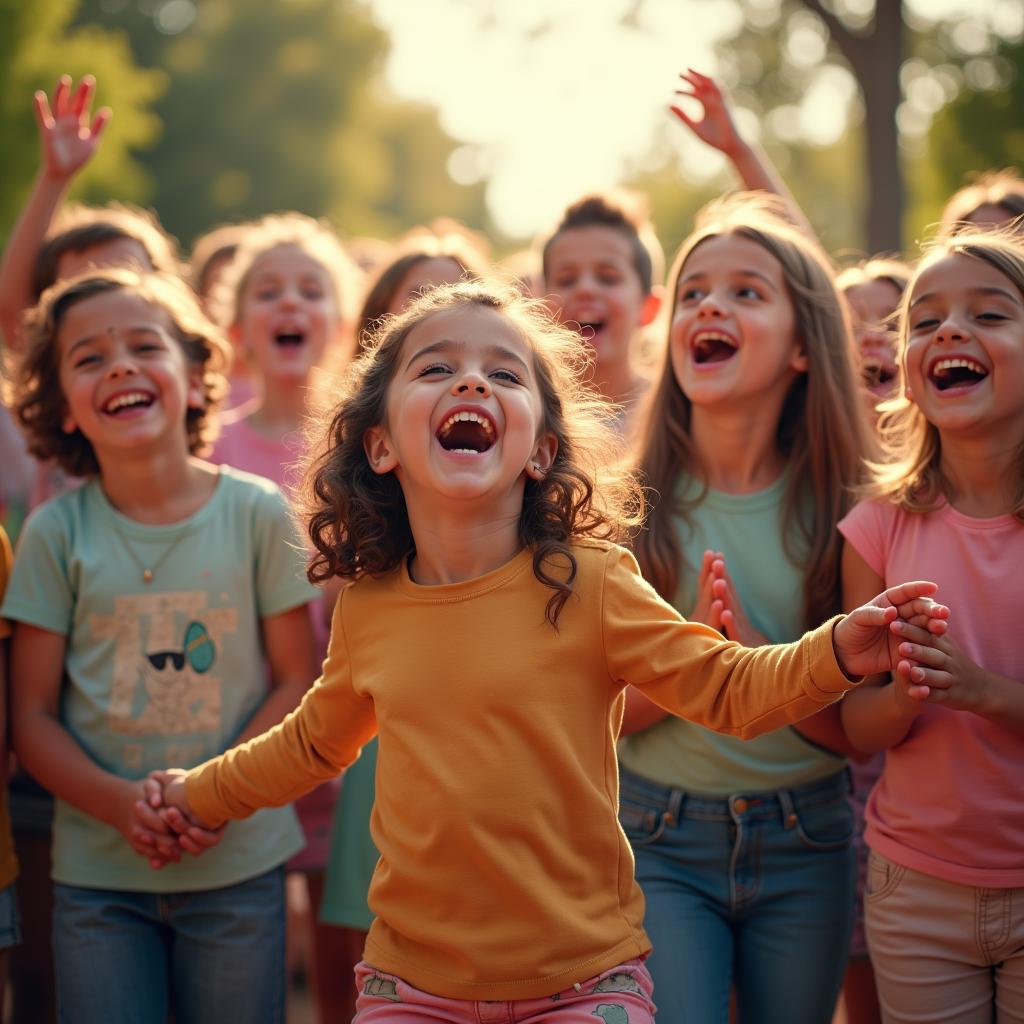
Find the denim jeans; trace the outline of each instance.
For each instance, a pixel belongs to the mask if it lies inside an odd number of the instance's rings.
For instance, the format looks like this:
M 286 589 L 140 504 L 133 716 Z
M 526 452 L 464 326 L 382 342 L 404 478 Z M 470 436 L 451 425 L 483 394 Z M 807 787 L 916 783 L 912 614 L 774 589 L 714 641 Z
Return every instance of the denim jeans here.
M 743 1024 L 829 1024 L 843 976 L 853 918 L 855 874 L 848 775 L 844 772 L 800 788 L 727 797 L 701 796 L 660 785 L 622 769 L 620 819 L 635 853 L 637 878 L 646 898 L 645 926 L 654 946 L 647 964 L 654 980 L 654 997 L 661 1019 L 671 1022 L 727 1023 L 730 988 L 735 987 Z
M 215 890 L 168 894 L 99 890 L 59 884 L 55 885 L 54 944 L 57 974 L 58 1020 L 74 1024 L 166 1024 L 169 1007 L 174 1009 L 176 1024 L 284 1024 L 285 981 L 283 867 L 245 882 Z

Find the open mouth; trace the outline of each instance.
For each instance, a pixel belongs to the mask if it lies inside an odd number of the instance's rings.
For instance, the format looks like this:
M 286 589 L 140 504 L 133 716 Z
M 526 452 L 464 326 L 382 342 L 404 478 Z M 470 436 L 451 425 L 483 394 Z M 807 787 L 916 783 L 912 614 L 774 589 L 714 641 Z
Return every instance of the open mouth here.
M 299 331 L 279 331 L 274 334 L 274 344 L 281 347 L 296 347 L 301 346 L 304 341 L 305 336 L 303 332 Z
M 692 342 L 691 349 L 693 359 L 696 364 L 703 365 L 724 362 L 733 357 L 738 349 L 734 340 L 723 334 L 705 331 L 696 335 Z
M 895 382 L 897 374 L 896 368 L 893 364 L 867 360 L 862 364 L 862 382 L 870 390 L 874 392 L 889 390 Z
M 596 319 L 578 321 L 580 335 L 584 340 L 591 341 L 601 333 L 606 325 L 606 321 Z
M 123 414 L 129 411 L 151 407 L 155 400 L 154 396 L 148 393 L 138 391 L 119 394 L 112 397 L 101 407 L 104 414 L 113 415 Z
M 944 358 L 934 363 L 929 372 L 929 379 L 940 392 L 954 389 L 968 389 L 978 384 L 988 376 L 988 372 L 979 362 L 967 357 Z
M 450 415 L 437 431 L 437 440 L 446 451 L 462 454 L 480 454 L 489 450 L 495 442 L 495 428 L 489 417 L 470 411 L 459 411 Z

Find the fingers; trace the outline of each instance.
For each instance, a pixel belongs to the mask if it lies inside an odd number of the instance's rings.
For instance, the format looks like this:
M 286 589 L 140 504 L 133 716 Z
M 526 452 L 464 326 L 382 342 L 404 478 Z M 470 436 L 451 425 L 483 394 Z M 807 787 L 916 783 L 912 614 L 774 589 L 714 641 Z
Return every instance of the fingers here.
M 196 856 L 217 845 L 223 836 L 223 828 L 216 830 L 208 830 L 194 825 L 184 834 L 179 837 L 179 843 L 184 850 Z
M 910 642 L 903 642 L 898 646 L 899 654 L 923 669 L 927 668 L 948 670 L 949 665 L 949 658 L 944 652 L 932 647 Z M 918 676 L 911 676 L 916 681 L 922 681 Z M 948 671 L 944 671 L 944 675 L 949 675 Z
M 84 75 L 70 102 L 70 111 L 79 118 L 88 109 L 95 87 L 95 80 L 93 76 L 89 75 Z
M 41 131 L 47 131 L 52 130 L 54 123 L 54 119 L 47 96 L 41 89 L 33 94 L 33 109 L 37 123 Z
M 881 596 L 894 606 L 900 606 L 924 597 L 930 597 L 938 589 L 936 584 L 928 581 L 914 581 L 901 584 L 887 589 Z
M 112 110 L 108 107 L 102 107 L 96 114 L 90 128 L 90 133 L 94 140 L 98 140 L 102 134 L 107 124 L 110 120 L 112 116 Z
M 55 118 L 63 116 L 67 111 L 67 103 L 71 85 L 71 77 L 65 74 L 60 76 L 55 87 L 53 97 L 52 107 Z
M 929 646 L 937 639 L 931 630 L 920 624 L 897 618 L 890 623 L 890 631 L 902 639 L 918 644 Z
M 169 835 L 170 831 L 167 824 L 158 811 L 146 799 L 136 801 L 133 807 L 135 824 L 152 833 L 162 835 Z

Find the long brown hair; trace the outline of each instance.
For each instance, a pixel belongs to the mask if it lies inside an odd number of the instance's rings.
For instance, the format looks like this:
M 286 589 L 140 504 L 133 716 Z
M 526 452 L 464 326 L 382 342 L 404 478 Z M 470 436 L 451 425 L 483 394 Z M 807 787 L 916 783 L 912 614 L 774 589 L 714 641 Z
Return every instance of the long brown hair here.
M 765 198 L 741 195 L 709 205 L 677 255 L 669 279 L 674 307 L 681 274 L 691 254 L 706 240 L 729 234 L 756 242 L 779 262 L 794 311 L 795 333 L 805 347 L 809 368 L 794 381 L 784 403 L 776 433 L 776 444 L 788 462 L 788 481 L 783 501 L 783 546 L 789 560 L 804 570 L 804 620 L 809 627 L 840 609 L 840 549 L 835 526 L 852 504 L 851 488 L 862 478 L 862 458 L 868 450 L 869 436 L 857 396 L 856 379 L 851 357 L 846 309 L 834 286 L 830 264 L 816 246 L 777 214 Z M 648 408 L 639 461 L 640 481 L 650 489 L 651 515 L 634 545 L 643 574 L 666 600 L 674 599 L 685 563 L 674 519 L 686 519 L 703 498 L 703 491 L 683 501 L 678 484 L 682 478 L 704 479 L 704 472 L 690 434 L 692 405 L 676 381 L 667 346 L 664 362 Z
M 885 458 L 870 463 L 871 477 L 861 491 L 865 496 L 887 499 L 912 512 L 930 512 L 951 496 L 949 483 L 941 469 L 941 436 L 913 401 L 901 396 L 881 405 L 882 415 L 879 423 Z M 898 358 L 905 381 L 905 357 L 909 330 L 908 313 L 916 281 L 935 262 L 948 256 L 958 255 L 985 262 L 1004 275 L 1024 299 L 1024 238 L 1011 227 L 992 231 L 972 230 L 939 239 L 928 246 L 906 290 L 901 307 Z M 1024 447 L 1023 443 L 1016 460 L 1017 478 L 1011 501 L 1011 513 L 1024 522 Z
M 558 443 L 554 462 L 541 481 L 527 480 L 519 528 L 522 545 L 532 548 L 534 575 L 553 592 L 545 612 L 552 626 L 571 593 L 577 569 L 570 542 L 576 538 L 620 539 L 639 521 L 643 499 L 632 478 L 619 467 L 616 438 L 607 407 L 581 384 L 582 365 L 577 336 L 553 323 L 542 306 L 513 291 L 469 282 L 434 287 L 415 300 L 403 313 L 384 320 L 363 355 L 348 369 L 340 402 L 326 428 L 315 423 L 300 508 L 316 551 L 307 574 L 316 583 L 334 576 L 354 578 L 387 573 L 415 552 L 403 491 L 393 473 L 378 475 L 369 465 L 362 441 L 368 430 L 384 422 L 388 392 L 397 369 L 405 339 L 416 326 L 438 313 L 478 307 L 491 309 L 508 319 L 530 344 L 544 413 L 541 431 L 553 433 Z

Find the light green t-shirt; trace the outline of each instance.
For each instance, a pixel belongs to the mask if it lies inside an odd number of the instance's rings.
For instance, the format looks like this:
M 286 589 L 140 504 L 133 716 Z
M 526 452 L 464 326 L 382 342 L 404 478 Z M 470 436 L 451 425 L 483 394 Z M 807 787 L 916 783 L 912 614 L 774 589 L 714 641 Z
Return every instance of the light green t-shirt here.
M 210 501 L 186 520 L 167 526 L 148 526 L 124 517 L 113 508 L 95 480 L 40 507 L 24 526 L 2 615 L 67 636 L 64 679 L 59 719 L 95 763 L 121 777 L 136 779 L 159 767 L 191 767 L 228 748 L 269 693 L 261 639 L 260 620 L 308 602 L 315 593 L 303 574 L 303 549 L 282 495 L 270 481 L 223 467 Z M 58 800 L 54 820 L 53 879 L 64 884 L 129 891 L 176 892 L 218 888 L 252 878 L 278 865 L 303 846 L 302 836 L 291 807 L 269 809 L 229 825 L 217 848 L 154 872 L 115 829 Z M 144 583 L 139 563 L 155 567 L 152 582 Z
M 698 568 L 706 549 L 722 551 L 745 613 L 752 625 L 774 643 L 792 642 L 805 632 L 802 615 L 804 601 L 802 572 L 787 558 L 782 542 L 782 504 L 788 477 L 784 475 L 770 487 L 759 492 L 739 496 L 709 489 L 691 514 L 690 524 L 679 521 L 680 538 L 686 565 L 673 603 L 682 614 L 690 615 L 696 602 Z M 804 739 L 790 726 L 748 741 L 716 733 L 671 715 L 645 731 L 622 738 L 619 745 L 619 762 L 629 770 L 664 785 L 712 795 L 757 792 L 810 783 L 840 771 L 845 762 Z

